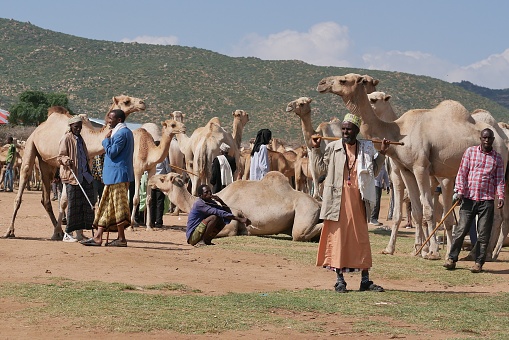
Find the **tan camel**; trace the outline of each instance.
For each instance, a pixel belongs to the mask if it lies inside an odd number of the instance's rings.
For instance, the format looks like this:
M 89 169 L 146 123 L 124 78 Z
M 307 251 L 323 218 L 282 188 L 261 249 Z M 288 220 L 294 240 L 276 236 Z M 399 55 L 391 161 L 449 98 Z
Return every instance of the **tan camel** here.
M 168 156 L 171 164 L 181 169 L 173 169 L 174 172 L 181 174 L 182 170 L 185 166 L 185 162 L 184 151 L 187 146 L 187 142 L 190 138 L 184 133 L 182 133 L 177 136 L 171 141 L 169 150 L 169 154 Z M 184 123 L 185 114 L 180 111 L 175 111 L 170 114 L 172 119 L 180 123 Z M 179 145 L 184 144 L 186 145 Z
M 234 118 L 233 122 L 233 126 L 232 135 L 236 143 L 238 151 L 239 150 L 241 149 L 242 136 L 245 125 L 249 122 L 249 116 L 247 112 L 246 111 L 237 109 L 238 110 L 233 111 L 232 114 Z
M 42 198 L 41 202 L 49 216 L 54 228 L 52 239 L 61 240 L 63 236 L 63 232 L 60 227 L 57 227 L 57 222 L 51 205 L 50 196 L 51 190 L 50 185 L 58 165 L 57 158 L 60 138 L 64 135 L 68 128 L 68 120 L 71 116 L 65 108 L 57 106 L 53 106 L 48 109 L 48 119 L 37 127 L 27 139 L 20 172 L 20 182 L 19 187 L 14 204 L 14 209 L 10 225 L 4 237 L 15 237 L 14 230 L 14 224 L 17 213 L 21 205 L 23 192 L 27 184 L 30 175 L 34 166 L 35 159 L 38 158 L 41 172 L 42 182 Z M 107 126 L 97 129 L 84 125 L 81 134 L 87 146 L 90 158 L 104 152 L 101 142 L 108 132 Z M 127 116 L 131 113 L 145 109 L 145 104 L 143 100 L 123 95 L 113 97 L 113 102 L 108 112 L 112 109 L 118 108 L 124 110 Z
M 387 154 L 401 168 L 405 185 L 408 189 L 413 208 L 423 206 L 422 217 L 416 216 L 417 220 L 425 220 L 430 234 L 434 228 L 432 196 L 429 177 L 433 176 L 441 178 L 452 178 L 456 175 L 462 155 L 467 147 L 479 144 L 480 130 L 491 126 L 480 122 L 476 122 L 469 113 L 460 103 L 449 100 L 443 102 L 433 109 L 427 110 L 410 110 L 393 122 L 385 122 L 378 118 L 371 106 L 362 84 L 364 80 L 362 76 L 355 74 L 348 74 L 344 76 L 333 76 L 322 79 L 319 83 L 317 89 L 319 93 L 333 93 L 341 96 L 350 112 L 362 118 L 361 133 L 367 138 L 386 138 L 393 141 L 404 142 L 405 147 L 390 147 Z M 436 238 L 432 236 L 428 254 L 423 254 L 426 258 L 435 259 L 440 258 Z M 495 140 L 495 148 L 507 160 L 507 149 L 499 135 Z M 448 211 L 452 201 L 452 192 L 443 189 L 444 205 L 444 210 Z M 444 137 L 450 135 L 450 125 L 454 126 L 455 135 L 462 137 L 457 139 L 454 144 Z M 448 228 L 447 233 L 449 246 L 453 234 Z M 417 214 L 422 213 L 415 209 Z
M 253 235 L 270 235 L 284 233 L 291 234 L 294 241 L 307 241 L 319 235 L 323 224 L 319 222 L 320 205 L 316 200 L 304 193 L 293 190 L 284 176 L 278 172 L 269 172 L 261 181 L 235 181 L 217 194 L 232 210 L 235 215 L 247 217 L 253 224 L 245 226 L 233 220 L 218 236 Z M 185 212 L 189 212 L 193 204 L 198 198 L 192 195 L 186 190 L 183 177 L 175 173 L 165 175 L 155 175 L 149 181 L 149 185 L 160 189 Z
M 160 144 L 156 146 L 153 135 L 143 128 L 140 128 L 133 131 L 134 141 L 134 149 L 133 160 L 135 183 L 135 190 L 133 200 L 133 208 L 131 218 L 131 226 L 136 225 L 135 218 L 135 214 L 140 201 L 139 192 L 140 182 L 144 172 L 148 170 L 148 178 L 152 177 L 155 173 L 155 169 L 156 165 L 164 160 L 168 155 L 169 147 L 171 142 L 176 134 L 185 133 L 185 124 L 173 120 L 167 120 L 162 123 L 162 128 Z M 151 199 L 151 190 L 147 185 L 147 215 L 146 222 L 147 230 L 151 230 L 153 225 L 149 207 Z M 154 135 L 158 135 L 156 130 Z

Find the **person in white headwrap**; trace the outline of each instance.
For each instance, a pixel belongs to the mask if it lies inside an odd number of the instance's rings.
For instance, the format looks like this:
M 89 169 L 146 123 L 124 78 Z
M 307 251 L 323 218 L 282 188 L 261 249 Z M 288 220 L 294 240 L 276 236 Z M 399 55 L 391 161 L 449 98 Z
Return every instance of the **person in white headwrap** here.
M 362 271 L 361 281 L 359 290 L 382 292 L 383 288 L 369 280 L 369 270 L 372 266 L 372 260 L 365 205 L 365 201 L 375 201 L 375 193 L 374 178 L 382 167 L 385 160 L 385 153 L 389 146 L 389 141 L 383 140 L 381 150 L 376 152 L 371 141 L 357 140 L 357 136 L 360 130 L 361 122 L 360 117 L 348 113 L 342 123 L 342 138 L 327 145 L 323 155 L 320 149 L 321 138 L 317 137 L 312 139 L 313 147 L 312 151 L 315 160 L 314 165 L 321 173 L 326 173 L 320 217 L 325 222 L 321 232 L 316 265 L 335 271 L 337 275 L 337 280 L 334 286 L 336 292 L 342 293 L 347 291 L 343 272 Z
M 69 129 L 60 141 L 59 148 L 59 153 L 57 159 L 60 165 L 60 170 L 59 174 L 62 182 L 66 190 L 68 201 L 66 216 L 67 220 L 63 241 L 66 242 L 75 242 L 83 238 L 82 229 L 92 229 L 94 217 L 94 212 L 89 202 L 95 204 L 95 198 L 92 181 L 93 177 L 89 165 L 89 158 L 86 144 L 81 135 L 82 125 L 82 120 L 81 116 L 77 115 L 72 117 L 68 121 Z M 78 232 L 76 238 L 72 237 L 74 231 Z M 84 190 L 88 198 L 83 194 Z
M 233 182 L 233 175 L 236 170 L 236 165 L 234 157 L 229 155 L 230 146 L 223 142 L 220 146 L 220 155 L 213 160 L 211 172 L 212 172 L 210 181 L 213 186 L 212 191 L 213 193 L 217 193 L 227 186 Z

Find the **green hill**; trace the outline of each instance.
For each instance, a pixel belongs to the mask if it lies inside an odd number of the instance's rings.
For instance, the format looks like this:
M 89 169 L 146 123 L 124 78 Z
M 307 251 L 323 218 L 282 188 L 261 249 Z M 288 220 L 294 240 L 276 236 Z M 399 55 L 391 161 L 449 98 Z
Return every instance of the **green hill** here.
M 125 94 L 146 99 L 147 112 L 130 115 L 129 120 L 133 122 L 159 122 L 167 118 L 172 111 L 179 110 L 185 113 L 189 134 L 197 127 L 205 124 L 211 117 L 218 116 L 225 127 L 231 129 L 233 109 L 244 109 L 250 114 L 250 121 L 244 130 L 244 140 L 254 137 L 258 129 L 268 126 L 273 132 L 273 136 L 292 141 L 302 141 L 302 134 L 298 117 L 284 113 L 287 103 L 301 96 L 313 97 L 314 126 L 334 116 L 342 117 L 347 111 L 339 97 L 330 94 L 321 95 L 315 90 L 318 83 L 323 77 L 351 73 L 368 74 L 380 80 L 378 89 L 392 95 L 391 102 L 398 114 L 414 108 L 432 108 L 445 99 L 458 100 L 470 110 L 481 108 L 488 110 L 499 120 L 508 121 L 509 110 L 488 99 L 449 83 L 433 78 L 402 73 L 349 68 L 313 66 L 297 60 L 279 61 L 265 61 L 255 58 L 233 58 L 203 49 L 177 46 L 162 46 L 132 43 L 123 43 L 85 39 L 40 28 L 31 24 L 0 18 L 0 107 L 7 108 L 15 102 L 19 94 L 26 90 L 67 93 L 74 113 L 86 113 L 93 117 L 103 117 L 114 95 Z

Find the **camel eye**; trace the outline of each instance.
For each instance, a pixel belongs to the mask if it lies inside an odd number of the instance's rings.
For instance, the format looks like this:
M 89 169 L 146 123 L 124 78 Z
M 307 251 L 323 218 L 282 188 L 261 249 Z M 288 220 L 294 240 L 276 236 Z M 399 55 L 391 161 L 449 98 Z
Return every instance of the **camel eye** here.
M 343 80 L 343 79 L 338 82 L 343 85 L 346 84 L 346 80 Z

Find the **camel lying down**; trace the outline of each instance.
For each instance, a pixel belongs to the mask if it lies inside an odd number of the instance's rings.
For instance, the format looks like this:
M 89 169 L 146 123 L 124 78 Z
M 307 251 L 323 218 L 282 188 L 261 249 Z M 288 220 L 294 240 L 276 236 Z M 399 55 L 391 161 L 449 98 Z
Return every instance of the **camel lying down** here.
M 259 181 L 240 180 L 233 183 L 217 194 L 232 210 L 235 215 L 247 217 L 251 221 L 251 225 L 245 226 L 237 221 L 231 221 L 217 237 L 241 235 L 270 235 L 282 233 L 291 234 L 294 241 L 307 241 L 320 234 L 323 223 L 319 223 L 320 205 L 317 201 L 307 194 L 292 189 L 286 177 L 279 172 L 274 171 L 267 174 L 263 180 Z M 198 198 L 188 192 L 182 176 L 176 173 L 171 173 L 167 175 L 157 175 L 150 178 L 149 185 L 152 189 L 157 188 L 164 192 L 175 205 L 185 212 L 189 212 L 193 204 Z

